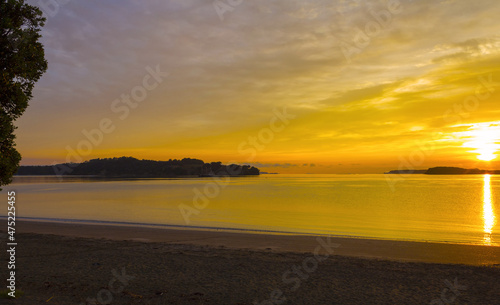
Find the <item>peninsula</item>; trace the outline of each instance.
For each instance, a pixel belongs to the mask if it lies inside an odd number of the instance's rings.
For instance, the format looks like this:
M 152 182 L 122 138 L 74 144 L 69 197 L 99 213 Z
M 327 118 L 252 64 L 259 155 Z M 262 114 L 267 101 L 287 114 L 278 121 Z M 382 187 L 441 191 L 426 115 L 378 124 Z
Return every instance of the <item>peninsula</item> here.
M 255 167 L 247 165 L 224 165 L 220 162 L 216 162 L 206 163 L 202 160 L 187 158 L 181 160 L 173 159 L 166 161 L 141 160 L 131 157 L 114 158 L 94 159 L 80 163 L 65 163 L 53 165 L 35 166 L 20 166 L 16 174 L 17 175 L 86 175 L 102 177 L 141 178 L 160 178 L 183 177 L 190 177 L 231 176 L 260 175 L 259 169 Z

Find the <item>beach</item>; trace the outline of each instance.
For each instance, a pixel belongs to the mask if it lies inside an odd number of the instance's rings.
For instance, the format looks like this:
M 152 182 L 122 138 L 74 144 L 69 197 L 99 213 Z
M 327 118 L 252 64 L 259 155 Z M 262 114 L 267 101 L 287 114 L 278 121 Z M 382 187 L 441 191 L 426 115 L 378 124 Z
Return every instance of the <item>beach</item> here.
M 0 305 L 290 305 L 361 304 L 500 305 L 500 38 L 500 1 L 294 0 L 130 1 L 11 0 L 0 2 L 0 233 Z
M 156 229 L 156 228 L 17 221 L 16 238 L 18 243 L 16 251 L 16 287 L 24 294 L 15 300 L 8 300 L 9 304 L 417 304 L 500 304 L 500 247 L 365 239 L 318 236 L 273 235 L 209 231 Z M 7 262 L 6 251 L 2 251 L 2 261 Z M 1 227 L 6 229 L 6 222 L 1 220 Z

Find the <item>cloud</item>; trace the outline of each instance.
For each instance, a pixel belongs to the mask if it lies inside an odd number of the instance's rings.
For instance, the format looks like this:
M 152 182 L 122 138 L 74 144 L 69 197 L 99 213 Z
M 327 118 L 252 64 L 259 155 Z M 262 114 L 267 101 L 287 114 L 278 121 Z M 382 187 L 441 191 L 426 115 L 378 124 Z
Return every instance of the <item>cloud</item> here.
M 500 46 L 500 41 L 497 36 L 490 38 L 482 38 L 470 39 L 465 41 L 441 45 L 436 47 L 434 50 L 437 53 L 446 53 L 448 54 L 437 57 L 433 59 L 433 63 L 443 63 L 447 64 L 454 63 L 458 63 L 473 59 L 475 57 L 479 57 L 484 55 L 488 55 L 492 53 L 497 53 Z
M 261 163 L 258 162 L 254 163 L 244 163 L 251 166 L 254 166 L 260 168 L 286 168 L 295 167 L 299 166 L 297 164 L 285 163 Z
M 348 61 L 342 51 L 342 42 L 352 44 L 360 30 L 365 31 L 368 23 L 376 21 L 375 15 L 387 9 L 386 1 L 322 0 L 246 1 L 225 14 L 222 23 L 211 1 L 114 0 L 110 1 L 71 1 L 59 7 L 58 13 L 49 19 L 42 32 L 49 68 L 35 88 L 35 95 L 25 115 L 19 122 L 18 147 L 27 159 L 64 160 L 66 146 L 75 145 L 82 136 L 82 130 L 95 128 L 103 117 L 108 117 L 116 122 L 116 131 L 108 135 L 89 158 L 132 151 L 143 157 L 153 154 L 167 158 L 198 154 L 200 158 L 223 155 L 226 160 L 242 158 L 237 153 L 238 144 L 259 129 L 268 126 L 274 108 L 286 106 L 297 118 L 256 156 L 263 164 L 289 167 L 339 158 L 335 163 L 351 164 L 351 158 L 373 158 L 392 147 L 389 158 L 397 159 L 394 154 L 409 148 L 415 139 L 426 139 L 434 128 L 444 129 L 450 124 L 443 119 L 443 113 L 475 91 L 478 75 L 492 73 L 499 80 L 500 57 L 498 51 L 500 25 L 497 21 L 500 8 L 494 0 L 462 1 L 401 1 L 401 13 L 392 15 L 389 23 Z M 111 102 L 141 83 L 146 67 L 158 65 L 170 76 L 130 113 L 126 121 L 120 121 L 110 108 Z M 499 113 L 495 97 L 481 102 L 481 107 L 464 120 L 492 121 Z

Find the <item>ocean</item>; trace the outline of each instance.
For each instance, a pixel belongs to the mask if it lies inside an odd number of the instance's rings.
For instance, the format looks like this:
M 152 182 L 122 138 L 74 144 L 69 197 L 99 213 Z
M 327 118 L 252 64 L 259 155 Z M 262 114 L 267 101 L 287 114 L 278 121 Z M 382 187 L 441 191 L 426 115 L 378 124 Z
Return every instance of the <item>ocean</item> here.
M 272 234 L 328 234 L 348 237 L 475 244 L 498 246 L 500 239 L 498 221 L 500 209 L 500 176 L 490 175 L 437 176 L 419 175 L 266 175 L 252 177 L 218 177 L 175 179 L 105 179 L 86 177 L 19 176 L 0 193 L 3 202 L 7 203 L 7 192 L 16 191 L 16 215 L 18 220 L 33 220 L 161 227 L 169 228 L 241 231 Z M 6 205 L 0 215 L 6 218 L 7 210 Z

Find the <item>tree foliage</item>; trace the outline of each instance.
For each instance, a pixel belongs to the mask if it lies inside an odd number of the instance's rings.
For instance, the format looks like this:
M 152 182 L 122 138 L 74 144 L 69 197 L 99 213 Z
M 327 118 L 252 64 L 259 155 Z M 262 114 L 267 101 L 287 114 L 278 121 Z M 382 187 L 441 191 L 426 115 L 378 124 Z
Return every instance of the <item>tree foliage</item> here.
M 45 20 L 40 9 L 27 4 L 22 0 L 0 0 L 0 128 L 0 186 L 10 183 L 12 176 L 18 168 L 21 157 L 15 148 L 14 121 L 22 115 L 28 106 L 28 102 L 32 97 L 32 91 L 35 83 L 47 69 L 47 63 L 45 59 L 43 46 L 39 41 L 41 28 L 44 24 Z
M 60 164 L 52 166 L 21 166 L 16 174 L 21 175 L 55 175 L 54 167 L 62 166 L 71 167 L 72 171 L 65 172 L 65 175 L 89 175 L 103 177 L 125 177 L 160 178 L 186 176 L 198 176 L 202 175 L 225 176 L 254 175 L 259 175 L 259 169 L 246 165 L 224 165 L 220 162 L 204 163 L 202 160 L 187 158 L 181 160 L 173 159 L 166 161 L 140 160 L 130 157 L 95 159 L 76 164 Z
M 4 185 L 10 183 L 12 175 L 17 171 L 19 162 L 21 158 L 20 154 L 14 147 L 14 139 L 15 137 L 13 133 L 15 128 L 14 127 L 11 119 L 6 116 L 0 115 L 0 185 Z

